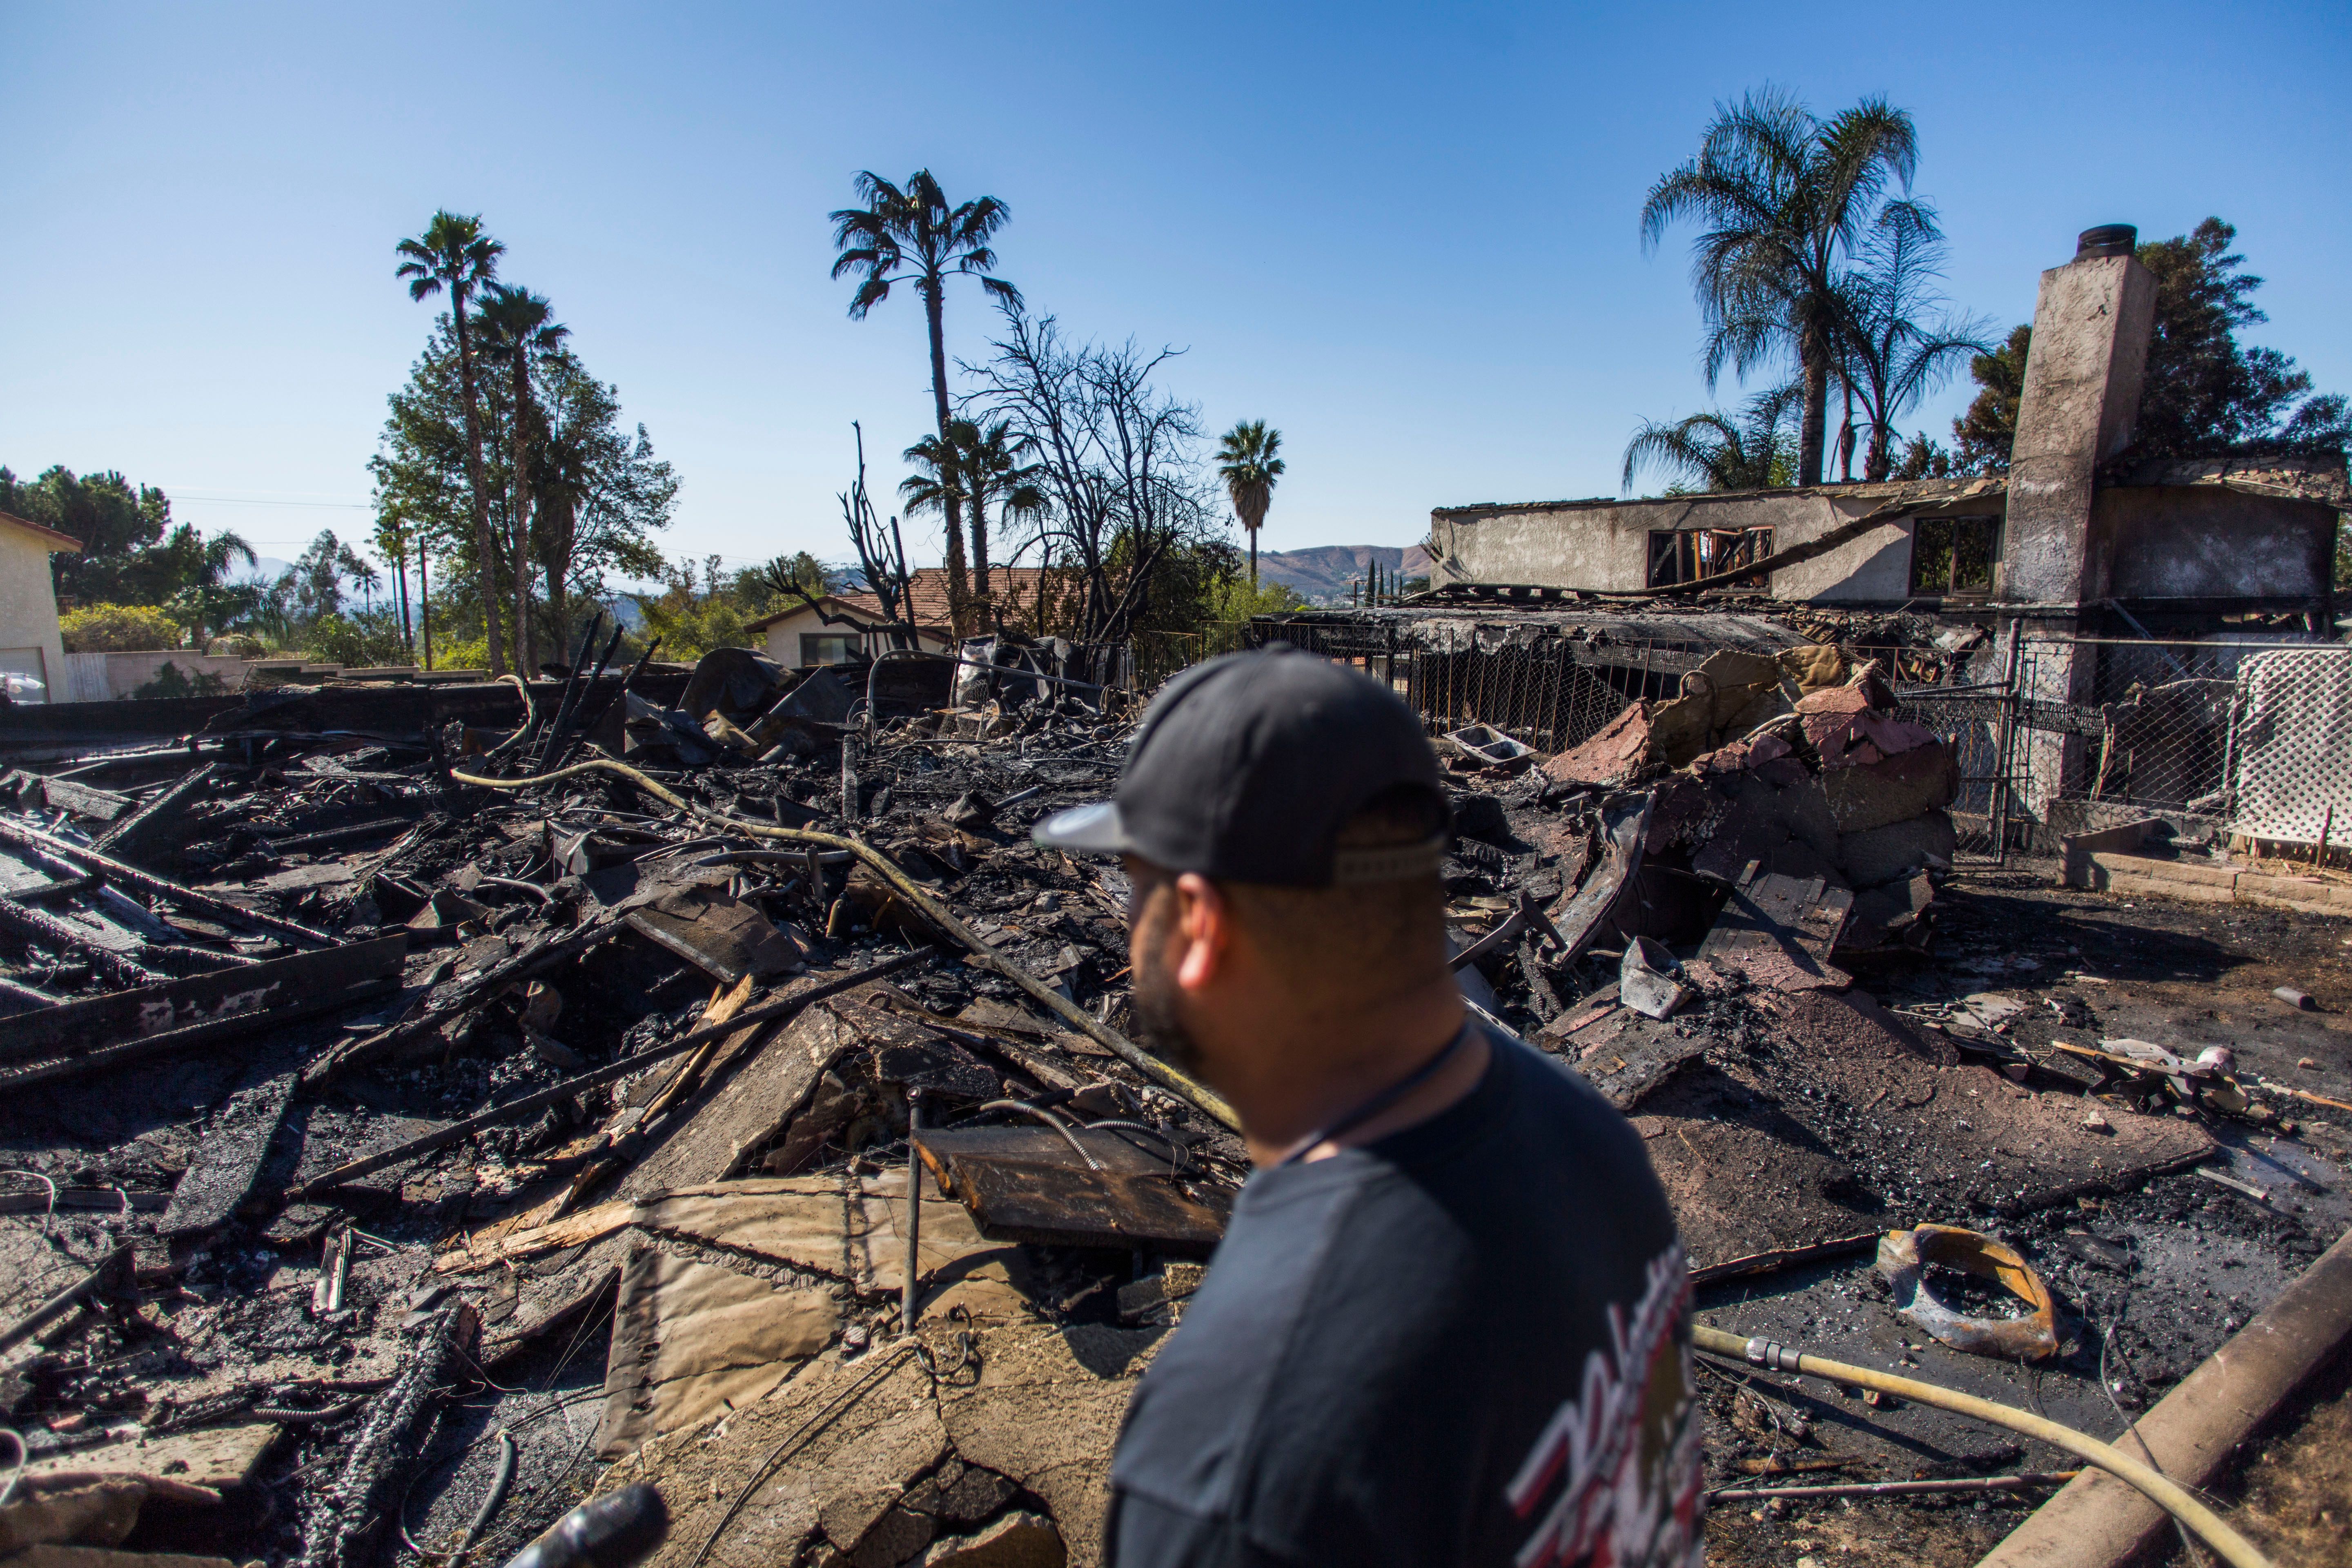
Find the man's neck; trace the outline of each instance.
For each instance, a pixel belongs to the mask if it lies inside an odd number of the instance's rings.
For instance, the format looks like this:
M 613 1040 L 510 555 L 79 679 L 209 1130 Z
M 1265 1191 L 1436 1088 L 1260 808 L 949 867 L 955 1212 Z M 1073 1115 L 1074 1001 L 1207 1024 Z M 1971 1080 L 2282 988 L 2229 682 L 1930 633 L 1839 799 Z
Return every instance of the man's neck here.
M 1232 1039 L 1204 1064 L 1209 1078 L 1233 1103 L 1244 1124 L 1244 1137 L 1255 1164 L 1271 1165 L 1425 1067 L 1460 1033 L 1467 1012 L 1450 974 L 1405 994 L 1382 997 L 1378 1004 L 1270 1017 L 1246 1038 Z M 1471 1092 L 1489 1060 L 1484 1036 L 1476 1034 L 1427 1081 L 1415 1086 L 1392 1105 L 1306 1153 L 1308 1160 L 1376 1140 L 1434 1116 Z

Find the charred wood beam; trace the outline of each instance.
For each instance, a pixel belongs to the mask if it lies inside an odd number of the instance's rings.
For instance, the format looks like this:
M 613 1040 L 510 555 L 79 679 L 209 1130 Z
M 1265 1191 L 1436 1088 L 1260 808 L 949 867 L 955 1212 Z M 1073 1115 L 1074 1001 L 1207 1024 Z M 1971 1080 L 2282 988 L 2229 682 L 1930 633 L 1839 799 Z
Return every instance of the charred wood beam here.
M 458 1300 L 444 1307 L 425 1322 L 397 1379 L 377 1400 L 335 1480 L 319 1493 L 304 1522 L 302 1568 L 357 1568 L 370 1561 L 373 1536 L 402 1495 L 401 1483 L 424 1456 L 437 1418 L 445 1389 L 457 1382 L 474 1363 L 480 1321 L 471 1305 Z
M 381 994 L 396 986 L 405 949 L 405 935 L 395 935 L 258 963 L 231 971 L 164 983 L 155 976 L 140 988 L 58 1005 L 13 1020 L 0 1048 L 0 1088 L 71 1076 L 278 1025 Z
M 299 923 L 245 908 L 229 900 L 192 889 L 127 864 L 92 847 L 79 845 L 15 824 L 0 821 L 0 841 L 41 852 L 102 874 L 113 885 L 167 900 L 191 910 L 214 914 L 308 947 L 327 948 L 337 945 L 337 939 Z
M 208 762 L 194 769 L 110 826 L 93 841 L 93 848 L 108 853 L 131 851 L 154 830 L 176 816 L 191 796 L 203 790 L 219 772 L 219 763 Z
M 399 1022 L 326 1054 L 303 1070 L 303 1084 L 313 1088 L 345 1071 L 383 1060 L 412 1041 L 419 1039 L 469 1007 L 498 994 L 508 984 L 530 973 L 582 953 L 621 929 L 616 921 L 588 923 L 559 937 L 548 938 L 486 971 L 416 1016 Z
M 0 894 L 0 930 L 59 952 L 78 953 L 87 958 L 100 973 L 116 984 L 142 987 L 161 982 L 163 976 L 58 918 Z

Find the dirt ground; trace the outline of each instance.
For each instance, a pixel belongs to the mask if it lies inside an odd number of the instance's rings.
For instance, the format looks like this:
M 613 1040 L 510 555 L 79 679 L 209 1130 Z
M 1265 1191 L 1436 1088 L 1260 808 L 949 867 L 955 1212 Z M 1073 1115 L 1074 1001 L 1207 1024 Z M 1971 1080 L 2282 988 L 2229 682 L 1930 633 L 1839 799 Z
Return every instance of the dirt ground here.
M 2230 1163 L 2211 1165 L 2264 1191 L 2263 1201 L 2188 1173 L 1996 1226 L 2039 1267 L 2060 1300 L 2063 1348 L 2043 1369 L 2005 1369 L 1921 1341 L 1886 1310 L 1867 1258 L 1701 1292 L 1701 1318 L 1742 1331 L 1770 1332 L 1843 1360 L 1887 1365 L 1890 1348 L 1919 1375 L 2039 1409 L 2108 1440 L 2265 1306 L 2305 1265 L 2352 1225 L 2343 1173 L 2352 1159 L 2352 1116 L 2305 1104 L 2275 1129 L 2214 1124 Z M 2151 1041 L 2189 1057 L 2211 1044 L 2233 1047 L 2240 1072 L 2338 1100 L 2352 1100 L 2352 922 L 2242 907 L 2122 897 L 2058 888 L 2051 862 L 2014 859 L 2007 869 L 1960 874 L 1945 889 L 1933 958 L 1859 980 L 1895 1010 L 1991 991 L 2026 1005 L 2009 1037 L 2043 1060 L 2053 1038 L 2090 1045 L 2117 1036 Z M 1707 1376 L 1711 1489 L 2071 1468 L 2067 1457 L 1913 1411 L 1871 1410 L 1815 1385 L 1727 1372 Z M 1710 1563 L 1819 1566 L 1837 1558 L 1955 1565 L 1976 1562 L 2047 1495 L 1995 1493 L 1970 1497 L 1717 1504 L 1707 1521 Z M 2352 1563 L 2352 1355 L 2317 1380 L 2249 1448 L 2248 1460 L 2209 1489 L 2283 1568 Z M 2300 1011 L 2271 994 L 2283 984 L 2309 994 L 2316 1007 Z M 1751 1474 L 1774 1458 L 1804 1474 Z M 2098 1395 L 2102 1375 L 2118 1387 L 2112 1406 Z M 2175 1543 L 2158 1560 L 2189 1562 Z

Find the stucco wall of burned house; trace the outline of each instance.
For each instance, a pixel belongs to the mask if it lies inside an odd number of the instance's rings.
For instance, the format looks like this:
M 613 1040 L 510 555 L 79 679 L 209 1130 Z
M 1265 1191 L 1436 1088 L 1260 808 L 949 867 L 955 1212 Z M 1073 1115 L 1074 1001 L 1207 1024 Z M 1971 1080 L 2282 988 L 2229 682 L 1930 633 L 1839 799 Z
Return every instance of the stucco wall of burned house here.
M 1662 534 L 1714 535 L 1726 543 L 1733 537 L 1769 529 L 1769 552 L 1784 552 L 1891 507 L 1915 503 L 1879 526 L 1819 556 L 1769 574 L 1770 596 L 1793 602 L 1893 605 L 1917 598 L 1912 579 L 1912 543 L 1916 519 L 1959 513 L 2000 518 L 2002 494 L 1963 480 L 1846 485 L 1621 501 L 1604 500 L 1439 509 L 1432 516 L 1433 584 L 1489 582 L 1622 594 L 1654 586 L 1652 565 Z

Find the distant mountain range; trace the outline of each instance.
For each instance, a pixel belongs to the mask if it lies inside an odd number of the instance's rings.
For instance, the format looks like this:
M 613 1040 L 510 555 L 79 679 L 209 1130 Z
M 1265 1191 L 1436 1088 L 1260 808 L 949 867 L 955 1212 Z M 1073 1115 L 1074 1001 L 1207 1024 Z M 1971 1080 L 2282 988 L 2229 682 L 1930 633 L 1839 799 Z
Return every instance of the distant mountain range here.
M 1424 545 L 1408 547 L 1357 546 L 1325 546 L 1282 552 L 1262 552 L 1257 559 L 1261 578 L 1288 587 L 1313 604 L 1347 604 L 1353 584 L 1360 584 L 1373 565 L 1402 579 L 1426 577 L 1433 563 Z

